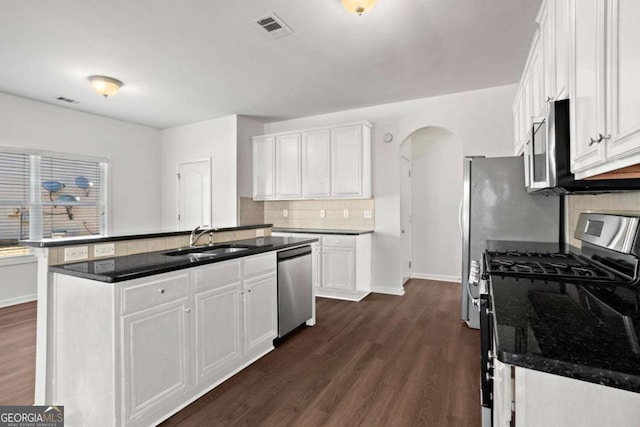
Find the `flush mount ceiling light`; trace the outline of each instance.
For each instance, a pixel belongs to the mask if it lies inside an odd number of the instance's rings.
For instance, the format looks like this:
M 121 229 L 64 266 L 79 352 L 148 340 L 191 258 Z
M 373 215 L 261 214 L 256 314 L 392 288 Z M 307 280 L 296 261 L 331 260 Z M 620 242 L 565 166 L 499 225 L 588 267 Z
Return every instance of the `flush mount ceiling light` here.
M 377 1 L 378 0 L 341 0 L 343 7 L 348 11 L 352 13 L 356 13 L 361 16 L 363 13 L 367 12 L 373 8 Z
M 123 84 L 122 82 L 116 79 L 104 76 L 93 75 L 88 78 L 96 92 L 106 97 L 115 95 Z

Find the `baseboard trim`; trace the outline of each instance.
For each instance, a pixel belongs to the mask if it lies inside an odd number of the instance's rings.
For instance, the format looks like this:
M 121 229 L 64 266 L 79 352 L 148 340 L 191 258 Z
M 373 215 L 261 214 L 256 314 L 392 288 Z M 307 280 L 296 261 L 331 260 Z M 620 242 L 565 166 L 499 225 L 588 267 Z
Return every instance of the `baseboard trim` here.
M 23 296 L 1 300 L 0 301 L 0 308 L 15 305 L 21 304 L 27 302 L 33 301 L 37 299 L 37 294 L 33 294 L 23 295 Z
M 372 292 L 375 293 L 386 294 L 390 295 L 403 296 L 404 294 L 404 289 L 403 287 L 399 288 L 394 287 L 376 286 L 372 286 Z
M 455 282 L 460 283 L 461 279 L 459 276 L 440 275 L 432 274 L 419 273 L 411 272 L 411 278 L 430 280 L 450 282 Z

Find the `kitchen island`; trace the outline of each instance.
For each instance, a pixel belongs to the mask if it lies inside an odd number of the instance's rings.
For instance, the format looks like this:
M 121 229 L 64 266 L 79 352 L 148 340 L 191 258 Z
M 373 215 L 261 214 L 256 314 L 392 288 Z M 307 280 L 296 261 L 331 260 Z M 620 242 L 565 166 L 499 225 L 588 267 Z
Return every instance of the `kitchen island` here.
M 199 247 L 191 254 L 173 249 L 49 266 L 46 364 L 43 382 L 46 386 L 46 404 L 64 405 L 67 425 L 153 425 L 173 414 L 271 350 L 277 333 L 277 294 L 276 251 L 314 243 L 315 239 L 286 238 L 266 236 Z M 205 250 L 213 250 L 213 256 L 196 256 Z

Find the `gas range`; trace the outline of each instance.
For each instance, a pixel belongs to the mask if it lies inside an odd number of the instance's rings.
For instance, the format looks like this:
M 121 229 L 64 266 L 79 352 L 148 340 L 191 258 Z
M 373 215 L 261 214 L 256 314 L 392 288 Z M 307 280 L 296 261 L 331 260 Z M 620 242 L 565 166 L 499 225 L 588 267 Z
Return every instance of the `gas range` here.
M 639 217 L 595 214 L 581 214 L 577 227 L 575 237 L 583 242 L 581 252 L 562 252 L 519 250 L 488 250 L 484 255 L 484 273 L 491 275 L 501 275 L 537 279 L 569 281 L 574 283 L 612 285 L 636 285 L 640 280 L 639 267 L 640 252 L 638 248 L 640 230 Z

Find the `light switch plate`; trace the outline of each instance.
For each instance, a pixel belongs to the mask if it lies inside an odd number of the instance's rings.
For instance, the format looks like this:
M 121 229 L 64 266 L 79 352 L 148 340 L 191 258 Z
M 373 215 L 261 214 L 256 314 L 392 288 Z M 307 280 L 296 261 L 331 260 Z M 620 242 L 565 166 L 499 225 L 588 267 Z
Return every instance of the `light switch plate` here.
M 345 218 L 349 218 L 349 210 L 347 209 L 345 209 L 343 213 L 344 217 Z
M 320 216 L 321 218 L 325 218 L 326 216 L 326 211 L 325 209 L 321 209 L 320 212 Z
M 364 210 L 363 215 L 365 220 L 366 219 L 372 219 L 372 210 Z
M 79 246 L 77 247 L 71 247 L 65 248 L 64 253 L 64 261 L 67 262 L 69 261 L 84 260 L 88 259 L 88 246 Z
M 115 245 L 112 243 L 106 243 L 108 244 L 104 244 L 94 245 L 94 257 L 97 258 L 101 257 L 114 256 L 115 254 Z
M 283 217 L 286 217 L 284 218 L 288 217 L 288 209 L 284 209 L 283 212 Z

